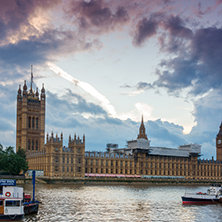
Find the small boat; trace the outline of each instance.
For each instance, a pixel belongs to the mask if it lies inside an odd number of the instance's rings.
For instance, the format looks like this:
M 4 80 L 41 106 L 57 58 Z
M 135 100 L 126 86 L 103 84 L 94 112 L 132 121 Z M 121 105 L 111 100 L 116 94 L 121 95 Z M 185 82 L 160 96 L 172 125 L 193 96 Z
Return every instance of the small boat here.
M 35 172 L 33 169 L 32 176 L 33 192 L 33 198 L 31 201 L 31 195 L 29 194 L 24 194 L 23 201 L 24 211 L 25 215 L 32 214 L 37 214 L 38 212 L 38 210 L 40 202 L 36 200 L 35 199 Z
M 222 189 L 221 185 L 212 185 L 207 191 L 207 193 L 197 192 L 199 193 L 185 193 L 184 197 L 183 195 L 182 198 L 182 204 L 186 205 L 197 204 L 213 204 L 222 203 Z
M 23 199 L 23 188 L 21 187 L 17 187 L 16 184 L 16 180 L 10 180 L 12 179 L 7 180 L 5 179 L 1 179 L 0 182 L 0 221 L 4 220 L 20 220 L 23 218 L 24 214 L 24 207 L 22 203 Z

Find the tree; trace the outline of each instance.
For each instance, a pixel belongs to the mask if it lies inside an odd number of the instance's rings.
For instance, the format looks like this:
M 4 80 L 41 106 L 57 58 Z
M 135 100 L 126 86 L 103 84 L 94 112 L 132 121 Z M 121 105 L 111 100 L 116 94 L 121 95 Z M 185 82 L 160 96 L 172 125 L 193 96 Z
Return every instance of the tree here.
M 23 171 L 27 171 L 28 167 L 28 164 L 25 158 L 26 157 L 24 152 L 21 149 L 18 154 L 14 152 L 14 148 L 10 146 L 8 147 L 4 150 L 3 149 L 2 144 L 0 147 L 0 169 L 13 175 L 18 175 L 23 169 Z
M 20 148 L 22 147 L 19 147 L 17 153 L 16 151 L 17 155 L 18 155 L 23 158 L 26 159 L 26 157 L 25 150 L 23 149 Z

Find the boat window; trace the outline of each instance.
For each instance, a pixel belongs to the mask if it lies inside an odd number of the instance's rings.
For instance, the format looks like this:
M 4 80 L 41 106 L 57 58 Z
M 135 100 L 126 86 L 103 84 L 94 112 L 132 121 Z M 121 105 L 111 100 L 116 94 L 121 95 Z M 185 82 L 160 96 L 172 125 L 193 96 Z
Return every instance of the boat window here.
M 6 200 L 5 206 L 10 207 L 20 206 L 20 200 Z
M 1 185 L 0 188 L 0 194 L 4 193 L 1 191 L 3 191 L 3 187 Z
M 0 200 L 0 206 L 3 206 L 3 200 Z

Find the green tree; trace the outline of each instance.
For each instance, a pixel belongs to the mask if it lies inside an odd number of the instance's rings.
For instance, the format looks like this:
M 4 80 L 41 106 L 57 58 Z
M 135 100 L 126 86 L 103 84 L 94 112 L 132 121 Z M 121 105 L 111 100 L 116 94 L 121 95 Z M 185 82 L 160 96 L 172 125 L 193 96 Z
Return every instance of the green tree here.
M 5 152 L 3 149 L 3 147 L 1 143 L 0 145 L 0 171 L 3 171 L 4 167 L 7 163 L 7 160 Z
M 19 152 L 19 154 L 18 154 L 14 152 L 14 148 L 10 146 L 8 147 L 4 150 L 3 149 L 2 144 L 0 147 L 0 169 L 13 175 L 18 175 L 23 169 L 23 172 L 27 171 L 28 167 L 28 164 L 25 158 L 26 157 L 24 152 L 21 149 Z
M 19 147 L 17 153 L 16 151 L 17 155 L 18 155 L 23 158 L 26 159 L 26 157 L 25 150 L 23 149 L 20 148 L 22 147 Z

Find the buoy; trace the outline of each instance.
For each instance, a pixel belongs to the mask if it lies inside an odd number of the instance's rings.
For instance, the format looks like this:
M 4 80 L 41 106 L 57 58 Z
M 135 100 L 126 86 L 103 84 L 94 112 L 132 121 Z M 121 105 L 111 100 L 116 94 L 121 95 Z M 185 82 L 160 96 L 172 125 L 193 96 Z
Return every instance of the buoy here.
M 10 192 L 6 192 L 5 195 L 6 197 L 10 197 L 11 195 L 11 193 Z

